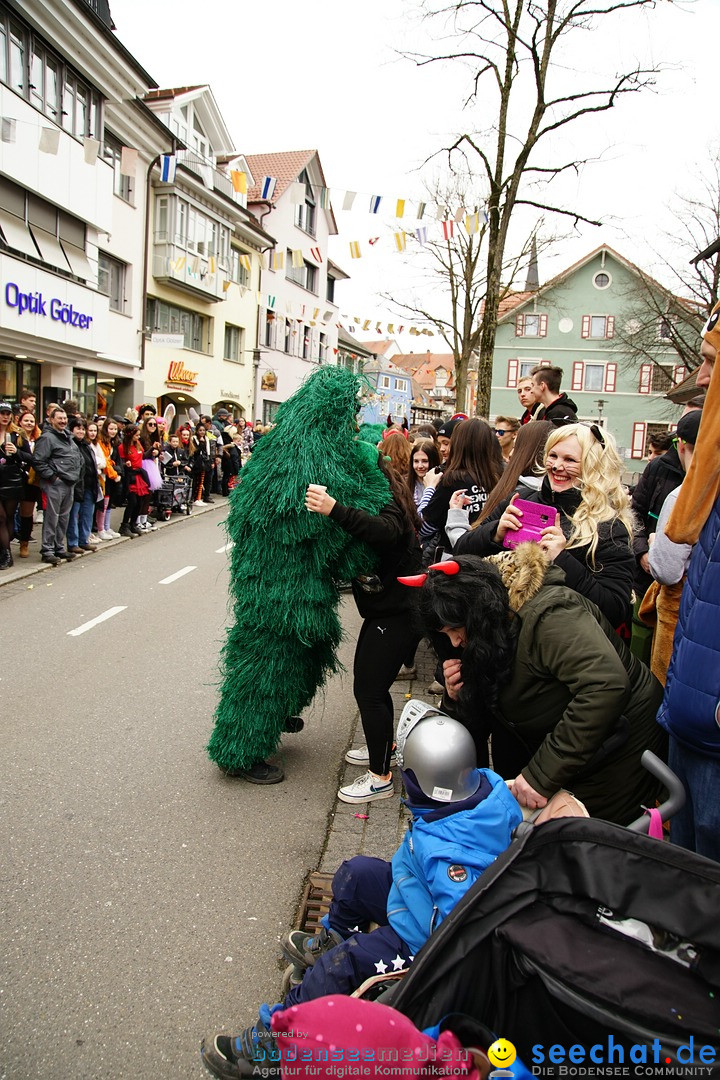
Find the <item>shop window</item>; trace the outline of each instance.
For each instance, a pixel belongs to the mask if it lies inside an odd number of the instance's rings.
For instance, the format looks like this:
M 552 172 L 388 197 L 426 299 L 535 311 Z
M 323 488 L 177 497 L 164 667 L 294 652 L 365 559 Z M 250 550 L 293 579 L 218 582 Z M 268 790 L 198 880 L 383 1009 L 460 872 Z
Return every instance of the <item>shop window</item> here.
M 93 416 L 97 411 L 98 396 L 97 391 L 97 374 L 88 372 L 73 370 L 73 398 L 77 401 L 80 414 L 87 416 Z
M 208 339 L 209 321 L 206 317 L 199 314 L 153 298 L 149 298 L 146 311 L 146 331 L 150 333 L 154 331 L 172 334 L 182 334 L 184 338 L 184 347 L 193 351 L 208 352 Z

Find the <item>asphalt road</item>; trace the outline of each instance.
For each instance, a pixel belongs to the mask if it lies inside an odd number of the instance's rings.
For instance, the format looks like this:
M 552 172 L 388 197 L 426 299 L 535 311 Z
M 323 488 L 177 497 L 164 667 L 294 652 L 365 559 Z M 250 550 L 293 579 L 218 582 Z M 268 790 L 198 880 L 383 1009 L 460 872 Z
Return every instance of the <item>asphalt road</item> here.
M 308 711 L 305 732 L 285 738 L 280 756 L 288 775 L 285 783 L 265 788 L 226 778 L 204 755 L 217 694 L 217 659 L 227 619 L 227 570 L 221 512 L 209 513 L 0 589 L 0 690 L 4 731 L 3 818 L 2 1080 L 52 1076 L 62 1080 L 196 1078 L 206 1075 L 197 1052 L 202 1034 L 242 1029 L 255 1018 L 260 1000 L 276 1001 L 280 978 L 278 935 L 290 925 L 307 871 L 318 865 L 344 750 L 350 741 L 355 709 L 348 676 L 336 678 Z M 113 608 L 123 609 L 76 635 L 70 634 Z M 345 619 L 353 639 L 357 616 L 349 609 Z M 347 667 L 353 640 L 343 647 Z

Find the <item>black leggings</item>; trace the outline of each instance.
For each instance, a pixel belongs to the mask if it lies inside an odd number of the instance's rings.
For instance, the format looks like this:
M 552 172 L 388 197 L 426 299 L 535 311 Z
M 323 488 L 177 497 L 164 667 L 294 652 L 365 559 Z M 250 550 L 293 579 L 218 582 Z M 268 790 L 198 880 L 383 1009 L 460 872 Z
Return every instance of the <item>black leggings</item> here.
M 369 769 L 378 775 L 385 775 L 389 772 L 394 733 L 394 712 L 390 689 L 415 636 L 409 615 L 403 614 L 366 619 L 361 627 L 354 658 L 354 695 L 360 711 L 363 729 L 369 752 Z
M 0 549 L 9 549 L 11 540 L 14 534 L 14 520 L 19 498 L 0 498 L 0 499 Z

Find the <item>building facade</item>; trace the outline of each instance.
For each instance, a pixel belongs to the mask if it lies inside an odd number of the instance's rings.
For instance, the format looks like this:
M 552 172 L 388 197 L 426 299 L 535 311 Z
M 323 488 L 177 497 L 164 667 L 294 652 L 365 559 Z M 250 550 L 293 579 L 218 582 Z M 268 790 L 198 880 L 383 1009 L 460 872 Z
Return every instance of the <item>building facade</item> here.
M 177 138 L 179 147 L 173 163 L 158 162 L 152 170 L 149 188 L 150 218 L 143 345 L 145 396 L 161 409 L 172 403 L 182 419 L 190 410 L 212 414 L 221 406 L 249 420 L 254 418 L 255 381 L 258 367 L 257 340 L 257 294 L 260 287 L 261 256 L 274 242 L 246 207 L 246 194 L 233 188 L 232 173 L 249 173 L 247 161 L 236 152 L 209 85 L 152 91 L 147 98 L 149 108 Z
M 630 472 L 642 470 L 649 434 L 672 429 L 681 412 L 665 398 L 669 390 L 685 378 L 686 372 L 671 344 L 667 326 L 659 317 L 645 362 L 632 344 L 637 322 L 636 317 L 639 269 L 612 249 L 603 245 L 540 288 L 508 297 L 498 321 L 491 394 L 491 415 L 519 416 L 522 410 L 517 399 L 517 381 L 543 362 L 563 368 L 562 390 L 576 403 L 579 419 L 603 424 L 613 435 Z
M 255 415 L 265 423 L 271 422 L 281 402 L 291 396 L 310 372 L 319 364 L 336 362 L 338 350 L 338 309 L 335 296 L 336 284 L 348 276 L 327 258 L 328 236 L 338 233 L 319 157 L 313 150 L 247 156 L 251 184 L 248 194 L 248 206 L 261 226 L 275 237 L 277 246 L 267 255 L 267 265 L 261 276 L 258 345 L 259 372 L 256 382 Z
M 142 174 L 156 155 L 171 150 L 172 134 L 145 109 L 141 100 L 156 83 L 115 38 L 107 9 L 101 16 L 88 4 L 59 0 L 51 5 L 32 0 L 19 8 L 0 1 L 0 113 L 2 117 L 0 152 L 0 396 L 15 401 L 24 385 L 33 389 L 44 404 L 74 396 L 84 412 L 125 410 L 142 386 L 142 349 L 138 331 L 142 317 L 143 278 L 141 272 L 146 210 Z

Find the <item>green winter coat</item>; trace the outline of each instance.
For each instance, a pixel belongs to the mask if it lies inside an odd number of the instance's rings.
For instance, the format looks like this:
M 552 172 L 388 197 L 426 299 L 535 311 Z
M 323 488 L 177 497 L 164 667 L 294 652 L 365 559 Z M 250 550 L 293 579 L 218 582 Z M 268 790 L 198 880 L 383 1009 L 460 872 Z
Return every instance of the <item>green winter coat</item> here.
M 642 813 L 641 807 L 655 805 L 658 783 L 640 766 L 640 756 L 646 748 L 665 757 L 665 741 L 655 719 L 663 688 L 646 667 L 631 653 L 593 602 L 563 586 L 564 573 L 551 564 L 535 590 L 525 588 L 516 614 L 520 624 L 512 681 L 499 695 L 503 726 L 520 739 L 530 756 L 521 772 L 534 789 L 547 797 L 564 787 L 585 803 L 591 815 L 626 825 Z

